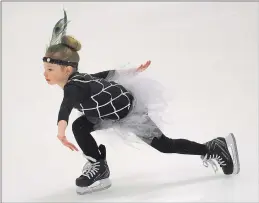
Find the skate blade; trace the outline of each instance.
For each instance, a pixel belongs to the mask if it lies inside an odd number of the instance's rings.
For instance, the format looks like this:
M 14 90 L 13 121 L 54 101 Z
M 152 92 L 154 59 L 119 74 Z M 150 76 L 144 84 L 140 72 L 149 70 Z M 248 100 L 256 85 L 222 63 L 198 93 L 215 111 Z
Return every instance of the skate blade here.
M 77 187 L 76 192 L 78 192 L 76 193 L 80 195 L 89 194 L 95 192 L 97 192 L 107 189 L 111 187 L 111 182 L 109 178 L 101 180 L 100 180 L 96 182 L 92 185 L 87 187 Z
M 226 141 L 228 146 L 231 150 L 232 154 L 231 155 L 234 163 L 234 167 L 233 174 L 238 174 L 240 171 L 240 164 L 238 150 L 236 141 L 235 137 L 233 133 L 231 133 L 226 137 Z

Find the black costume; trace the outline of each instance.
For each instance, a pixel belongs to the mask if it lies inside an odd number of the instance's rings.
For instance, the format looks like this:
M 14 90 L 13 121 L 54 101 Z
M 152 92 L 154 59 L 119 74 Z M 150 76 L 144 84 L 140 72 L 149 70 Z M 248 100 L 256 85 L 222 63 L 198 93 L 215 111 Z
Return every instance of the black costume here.
M 69 78 L 67 83 L 64 87 L 64 97 L 61 106 L 58 118 L 58 121 L 63 120 L 68 121 L 72 108 L 75 108 L 86 115 L 89 119 L 89 117 L 105 120 L 105 119 L 118 120 L 125 117 L 128 113 L 132 104 L 133 97 L 131 93 L 127 91 L 124 87 L 111 81 L 104 80 L 111 71 L 105 71 L 95 74 L 84 74 L 76 72 L 72 74 Z

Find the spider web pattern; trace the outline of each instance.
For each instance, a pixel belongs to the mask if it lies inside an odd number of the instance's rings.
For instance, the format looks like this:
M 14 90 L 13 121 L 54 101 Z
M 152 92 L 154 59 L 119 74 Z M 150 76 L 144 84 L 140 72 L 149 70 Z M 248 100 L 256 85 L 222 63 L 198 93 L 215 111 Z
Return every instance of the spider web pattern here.
M 101 79 L 92 77 L 90 74 L 82 74 L 82 75 L 76 75 L 72 77 L 69 81 L 72 81 L 84 83 L 96 83 L 100 85 L 101 86 L 101 90 L 97 93 L 91 96 L 92 102 L 93 100 L 96 104 L 96 106 L 92 108 L 87 108 L 83 107 L 82 103 L 80 103 L 81 108 L 82 112 L 87 111 L 91 111 L 96 110 L 100 119 L 103 120 L 103 118 L 104 118 L 111 115 L 116 115 L 118 121 L 120 118 L 119 114 L 118 116 L 118 112 L 119 112 L 126 108 L 130 109 L 131 105 L 130 98 L 126 95 L 131 93 L 127 91 L 125 91 L 124 93 L 119 84 L 113 84 L 110 82 L 109 81 L 109 86 L 105 87 L 103 83 L 102 84 Z M 110 101 L 107 102 L 107 103 L 100 105 L 99 102 L 94 98 L 97 96 L 103 93 L 104 93 L 111 95 L 110 96 Z M 126 97 L 128 101 L 128 103 L 124 106 L 121 108 L 119 108 L 117 109 L 113 102 L 121 98 L 122 97 Z M 111 105 L 113 109 L 113 111 L 102 115 L 100 111 L 100 108 L 103 107 Z M 112 87 L 116 87 L 120 90 L 120 94 L 114 98 L 111 92 L 109 92 L 109 88 L 111 88 Z M 85 78 L 85 76 L 90 76 L 91 79 L 90 80 L 86 80 L 82 79 L 82 76 Z

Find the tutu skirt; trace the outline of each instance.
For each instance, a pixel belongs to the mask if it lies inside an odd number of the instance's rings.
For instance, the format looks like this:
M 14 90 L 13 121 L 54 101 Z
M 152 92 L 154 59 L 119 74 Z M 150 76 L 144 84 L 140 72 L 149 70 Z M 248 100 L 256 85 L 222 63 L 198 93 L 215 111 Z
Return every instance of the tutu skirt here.
M 162 119 L 167 109 L 168 103 L 168 92 L 166 92 L 164 87 L 157 81 L 148 76 L 145 71 L 138 73 L 137 74 L 136 69 L 132 68 L 127 70 L 116 70 L 115 73 L 107 77 L 107 81 L 113 81 L 121 85 L 129 91 L 134 97 L 133 104 L 128 114 L 125 118 L 118 120 L 103 120 L 97 123 L 94 128 L 96 131 L 100 130 L 109 129 L 113 129 L 115 133 L 123 138 L 129 140 L 128 138 L 133 135 L 134 135 L 149 145 L 154 137 L 160 137 L 162 133 L 159 127 L 167 122 Z

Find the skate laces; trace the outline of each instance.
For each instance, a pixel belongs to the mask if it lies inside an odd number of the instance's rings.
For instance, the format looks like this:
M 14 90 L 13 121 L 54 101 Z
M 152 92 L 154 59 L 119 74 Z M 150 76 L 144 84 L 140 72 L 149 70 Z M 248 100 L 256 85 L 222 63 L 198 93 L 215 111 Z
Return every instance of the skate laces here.
M 206 154 L 203 158 L 202 156 L 203 164 L 206 168 L 207 166 L 208 168 L 209 164 L 211 165 L 215 173 L 218 171 L 218 168 L 215 162 L 215 161 L 212 160 L 215 159 L 221 167 L 222 166 L 226 166 L 226 164 L 224 160 L 222 160 L 222 158 L 218 155 L 214 155 L 216 154 L 210 155 Z
M 88 167 L 85 167 L 85 171 L 84 169 L 82 175 L 87 177 L 89 180 L 92 176 L 93 178 L 95 174 L 98 173 L 100 164 L 101 163 L 97 162 L 92 164 L 91 163 L 86 166 Z
M 83 167 L 82 171 L 82 175 L 87 177 L 89 179 L 95 175 L 99 170 L 100 163 L 96 161 L 96 160 L 91 157 L 85 156 L 84 154 L 85 159 L 86 157 L 88 161 L 87 161 Z M 93 163 L 89 162 L 91 161 L 95 162 Z
M 92 162 L 87 161 L 83 167 L 82 172 L 83 173 L 84 173 L 90 169 L 92 164 L 90 163 Z

